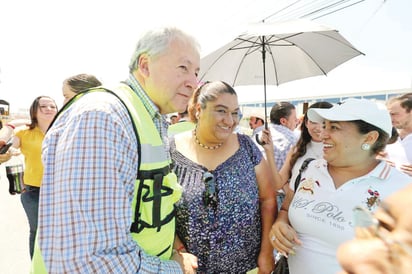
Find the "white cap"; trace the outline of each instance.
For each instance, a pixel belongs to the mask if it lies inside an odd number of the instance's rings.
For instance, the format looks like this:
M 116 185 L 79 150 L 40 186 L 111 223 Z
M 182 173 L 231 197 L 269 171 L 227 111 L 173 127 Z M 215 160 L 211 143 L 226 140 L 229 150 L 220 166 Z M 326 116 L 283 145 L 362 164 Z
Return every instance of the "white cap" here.
M 390 115 L 386 108 L 370 100 L 350 98 L 340 103 L 335 105 L 331 108 L 327 109 L 313 108 L 308 109 L 308 117 L 310 121 L 321 123 L 325 120 L 334 121 L 348 121 L 361 120 L 377 127 L 383 130 L 390 136 L 392 135 L 392 125 Z
M 249 115 L 249 117 L 254 117 L 259 118 L 264 121 L 266 121 L 265 117 L 264 110 L 252 110 Z

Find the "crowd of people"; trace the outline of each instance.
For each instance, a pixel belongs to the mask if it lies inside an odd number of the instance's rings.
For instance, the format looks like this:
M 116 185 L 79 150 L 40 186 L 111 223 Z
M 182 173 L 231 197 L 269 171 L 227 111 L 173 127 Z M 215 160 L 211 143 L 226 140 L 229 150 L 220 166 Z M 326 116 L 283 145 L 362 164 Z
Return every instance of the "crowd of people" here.
M 12 140 L 12 147 L 0 156 L 0 164 L 21 153 L 24 157 L 24 188 L 20 197 L 30 227 L 29 254 L 32 259 L 32 273 L 244 273 L 256 269 L 258 273 L 271 273 L 276 266 L 274 253 L 288 258 L 290 274 L 314 273 L 409 273 L 412 268 L 412 236 L 410 216 L 404 209 L 410 205 L 412 166 L 412 93 L 390 98 L 385 106 L 366 99 L 348 99 L 338 104 L 316 102 L 298 119 L 297 107 L 289 102 L 278 102 L 271 108 L 270 117 L 254 111 L 247 118 L 253 132 L 251 136 L 239 132 L 238 126 L 242 116 L 236 92 L 232 86 L 217 79 L 199 84 L 200 46 L 192 36 L 176 28 L 167 27 L 148 31 L 138 41 L 129 65 L 129 76 L 116 87 L 109 89 L 93 74 L 79 74 L 64 79 L 62 89 L 64 100 L 60 112 L 53 98 L 39 95 L 30 106 L 30 120 L 19 119 L 7 122 L 0 131 L 0 147 Z M 313 159 L 303 171 L 307 159 Z

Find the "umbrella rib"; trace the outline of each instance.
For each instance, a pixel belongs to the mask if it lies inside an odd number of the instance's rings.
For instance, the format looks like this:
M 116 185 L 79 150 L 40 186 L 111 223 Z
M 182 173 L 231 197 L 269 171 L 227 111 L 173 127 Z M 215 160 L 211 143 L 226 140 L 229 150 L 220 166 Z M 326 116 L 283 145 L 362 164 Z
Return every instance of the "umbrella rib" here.
M 270 47 L 268 43 L 267 46 L 267 50 L 270 54 L 270 58 L 272 59 L 275 75 L 275 77 L 276 85 L 279 86 L 278 75 L 278 70 L 276 61 L 274 57 L 274 54 L 271 47 Z
M 327 73 L 312 56 L 305 50 L 299 45 L 295 43 L 293 43 L 293 44 L 304 52 L 314 63 L 320 69 L 324 75 L 327 75 Z M 345 43 L 342 42 L 342 41 L 328 35 L 324 33 L 316 32 L 315 34 L 322 36 L 328 37 L 330 39 L 334 40 L 339 43 L 349 47 L 359 53 L 363 54 L 363 53 L 354 48 L 352 45 Z
M 275 46 L 273 47 L 280 46 L 294 46 L 298 48 L 308 56 L 324 75 L 327 75 L 327 73 L 313 57 L 302 47 L 298 44 L 294 42 L 292 42 L 286 39 L 305 33 L 304 32 L 300 32 L 286 37 L 284 38 L 280 38 L 274 35 L 271 38 L 273 37 L 278 38 L 274 41 L 270 41 L 270 43 L 268 43 L 269 49 L 271 56 L 272 60 L 274 63 L 275 70 L 276 76 L 277 78 L 277 73 L 276 66 L 272 51 L 270 49 L 270 45 Z M 364 55 L 365 54 L 361 52 L 355 48 L 350 44 L 344 42 L 331 36 L 326 34 L 326 33 L 315 32 L 313 33 L 322 36 L 324 36 L 346 46 L 359 53 L 360 54 Z M 289 45 L 275 45 L 271 43 L 275 43 L 279 41 L 285 41 L 291 44 Z M 276 81 L 278 85 L 278 81 L 276 77 Z
M 283 37 L 279 37 L 275 35 L 269 35 L 269 37 L 271 38 L 267 39 L 266 44 L 270 46 L 290 46 L 288 45 L 277 45 L 276 43 L 280 41 L 283 41 L 291 43 L 290 45 L 292 45 L 294 44 L 287 39 L 289 39 L 296 36 L 303 34 L 305 32 L 298 32 L 300 33 L 296 33 Z M 276 38 L 275 40 L 271 40 L 272 38 Z
M 207 69 L 203 74 L 203 75 L 200 80 L 204 80 L 203 79 L 212 68 L 221 58 L 223 56 L 228 52 L 231 50 L 232 50 L 232 48 L 237 46 L 243 42 L 238 42 L 240 43 L 236 44 L 233 46 L 227 49 L 218 56 Z
M 252 47 L 245 47 L 243 48 L 248 50 L 246 52 L 243 56 L 240 61 L 236 71 L 235 76 L 233 81 L 232 86 L 234 86 L 236 82 L 238 76 L 243 63 L 247 56 L 252 53 L 259 49 L 258 48 Z M 252 43 L 255 44 L 257 43 Z
M 248 49 L 252 48 L 259 49 L 261 46 L 263 44 L 252 40 L 245 39 L 240 37 L 239 37 L 235 39 L 240 41 L 242 41 L 241 42 L 235 45 L 229 49 L 227 50 L 235 50 Z M 243 44 L 245 43 L 249 44 L 251 45 L 240 46 L 239 45 Z M 238 45 L 239 47 L 237 47 Z
M 232 84 L 233 86 L 236 81 L 237 76 L 239 72 L 241 65 L 243 62 L 246 56 L 252 52 L 259 50 L 260 45 L 257 42 L 239 37 L 238 37 L 234 40 L 238 40 L 239 42 L 227 49 L 219 55 L 207 69 L 203 74 L 203 75 L 200 80 L 204 80 L 203 79 L 212 68 L 222 57 L 223 56 L 227 54 L 227 52 L 235 50 L 248 49 L 244 57 L 240 60 L 237 72 L 236 72 L 234 80 Z M 255 46 L 245 46 L 237 47 L 243 43 L 249 43 L 253 45 Z M 250 49 L 255 49 L 251 52 Z
M 365 55 L 365 54 L 354 47 L 349 43 L 344 43 L 344 42 L 333 37 L 328 35 L 325 33 L 317 32 L 316 34 L 323 36 L 325 36 L 329 38 L 330 39 L 337 41 L 337 42 L 346 46 L 359 53 L 363 55 Z M 335 32 L 339 33 L 336 29 Z

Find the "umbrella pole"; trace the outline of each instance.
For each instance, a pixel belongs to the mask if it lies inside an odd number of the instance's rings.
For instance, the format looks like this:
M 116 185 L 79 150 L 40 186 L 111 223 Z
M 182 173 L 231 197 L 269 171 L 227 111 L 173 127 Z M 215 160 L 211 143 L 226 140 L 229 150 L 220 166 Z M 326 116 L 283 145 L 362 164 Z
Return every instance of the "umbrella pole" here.
M 266 79 L 265 62 L 266 57 L 265 42 L 265 36 L 262 36 L 262 54 L 263 72 L 264 90 L 264 105 L 265 123 L 265 129 L 268 129 L 267 114 L 267 106 L 266 89 Z
M 265 45 L 265 36 L 262 36 L 262 55 L 263 71 L 264 89 L 264 106 L 265 124 L 265 129 L 268 129 L 267 113 L 266 100 L 266 80 L 265 61 L 266 54 Z M 262 141 L 261 142 L 259 135 L 260 134 L 256 134 L 256 142 L 261 145 L 263 145 L 266 143 Z

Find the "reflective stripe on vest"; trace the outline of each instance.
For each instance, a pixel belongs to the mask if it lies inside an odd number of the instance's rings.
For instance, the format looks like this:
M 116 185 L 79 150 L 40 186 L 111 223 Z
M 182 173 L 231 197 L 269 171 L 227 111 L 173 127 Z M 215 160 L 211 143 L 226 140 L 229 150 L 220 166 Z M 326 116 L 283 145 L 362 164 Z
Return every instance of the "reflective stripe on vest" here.
M 170 172 L 170 162 L 167 157 L 162 140 L 149 114 L 142 103 L 133 90 L 131 90 L 127 85 L 123 85 L 115 91 L 122 99 L 130 113 L 138 132 L 142 132 L 145 134 L 139 134 L 139 138 L 141 146 L 141 159 L 138 178 L 135 184 L 135 191 L 132 203 L 132 209 L 134 218 L 131 229 L 133 239 L 136 240 L 146 253 L 158 256 L 164 259 L 169 259 L 172 253 L 172 249 L 174 238 L 175 227 L 174 210 L 174 205 L 180 198 L 182 191 L 175 174 Z
M 167 157 L 166 152 L 158 131 L 145 107 L 134 91 L 128 85 L 120 85 L 115 92 L 102 88 L 98 88 L 90 89 L 77 95 L 65 105 L 56 117 L 85 94 L 92 92 L 110 92 L 120 99 L 128 111 L 138 140 L 139 158 L 139 166 L 138 175 L 135 182 L 134 196 L 132 203 L 132 224 L 130 229 L 132 237 L 146 253 L 154 256 L 158 256 L 163 259 L 170 259 L 175 235 L 175 231 L 174 204 L 180 199 L 182 192 L 181 186 L 177 182 L 177 178 L 175 174 L 169 170 L 170 162 Z M 48 273 L 45 266 L 40 249 L 36 240 L 34 253 L 32 263 L 31 273 L 38 274 Z M 145 134 L 137 134 L 140 132 Z

